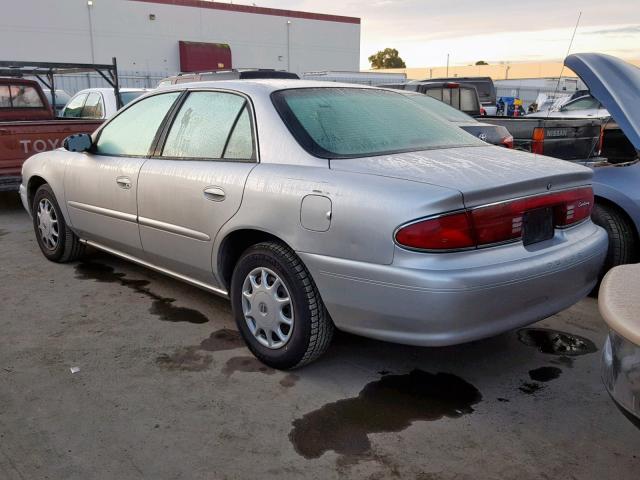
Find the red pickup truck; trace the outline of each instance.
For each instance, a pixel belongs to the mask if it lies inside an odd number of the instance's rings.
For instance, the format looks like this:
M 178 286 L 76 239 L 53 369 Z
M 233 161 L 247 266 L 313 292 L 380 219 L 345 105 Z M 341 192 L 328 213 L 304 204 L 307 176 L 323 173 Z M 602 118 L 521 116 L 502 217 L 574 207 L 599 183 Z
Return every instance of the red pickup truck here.
M 0 191 L 17 191 L 21 180 L 21 168 L 24 161 L 33 154 L 61 147 L 64 139 L 71 134 L 80 133 L 91 133 L 101 124 L 103 120 L 90 120 L 56 119 L 53 111 L 38 82 L 21 78 L 0 77 Z

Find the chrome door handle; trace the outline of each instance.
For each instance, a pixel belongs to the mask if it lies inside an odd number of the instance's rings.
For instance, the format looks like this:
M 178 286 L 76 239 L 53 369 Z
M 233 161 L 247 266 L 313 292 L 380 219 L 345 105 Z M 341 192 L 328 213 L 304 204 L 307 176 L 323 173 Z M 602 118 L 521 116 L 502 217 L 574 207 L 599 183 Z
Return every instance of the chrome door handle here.
M 131 180 L 127 177 L 119 177 L 115 180 L 118 185 L 118 186 L 124 189 L 130 189 L 131 187 Z
M 225 199 L 226 195 L 223 189 L 219 187 L 208 187 L 204 189 L 204 195 L 208 200 L 217 201 L 222 201 Z

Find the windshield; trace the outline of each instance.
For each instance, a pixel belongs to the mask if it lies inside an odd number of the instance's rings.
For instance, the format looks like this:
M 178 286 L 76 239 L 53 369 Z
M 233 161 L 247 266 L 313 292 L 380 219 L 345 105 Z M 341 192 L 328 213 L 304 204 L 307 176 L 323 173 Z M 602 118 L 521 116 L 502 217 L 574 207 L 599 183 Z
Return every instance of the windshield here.
M 123 106 L 126 105 L 146 92 L 142 91 L 136 91 L 130 92 L 132 91 L 128 92 L 120 92 L 120 94 Z
M 413 101 L 446 120 L 452 122 L 463 122 L 467 123 L 471 122 L 475 122 L 475 119 L 461 111 L 454 108 L 438 100 L 423 94 L 407 94 L 406 96 Z
M 272 94 L 273 103 L 285 123 L 300 145 L 313 155 L 323 158 L 342 158 L 361 157 L 411 151 L 468 146 L 485 146 L 486 144 L 425 109 L 402 94 L 384 90 L 334 87 L 281 90 Z

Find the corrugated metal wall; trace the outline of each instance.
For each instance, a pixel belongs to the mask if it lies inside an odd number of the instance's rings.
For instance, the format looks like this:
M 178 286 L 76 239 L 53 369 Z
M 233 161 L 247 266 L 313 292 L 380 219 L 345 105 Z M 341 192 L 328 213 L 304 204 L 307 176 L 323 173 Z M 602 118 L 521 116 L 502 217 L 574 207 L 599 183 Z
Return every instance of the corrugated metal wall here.
M 96 74 L 68 74 L 64 75 L 56 75 L 55 82 L 56 89 L 62 89 L 71 95 L 82 89 L 94 87 L 108 87 L 109 85 L 103 78 Z M 155 88 L 160 80 L 166 77 L 166 73 L 160 72 L 143 73 L 137 72 L 128 72 L 119 72 L 119 82 L 121 87 L 150 88 Z

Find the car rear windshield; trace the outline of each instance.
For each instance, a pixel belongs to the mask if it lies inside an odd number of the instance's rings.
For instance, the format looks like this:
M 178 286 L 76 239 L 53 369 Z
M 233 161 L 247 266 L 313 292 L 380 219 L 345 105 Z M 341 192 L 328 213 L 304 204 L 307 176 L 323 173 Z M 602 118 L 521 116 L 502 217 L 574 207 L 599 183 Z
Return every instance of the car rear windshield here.
M 362 157 L 413 151 L 470 146 L 482 146 L 486 144 L 427 110 L 400 93 L 375 89 L 328 87 L 293 89 L 277 91 L 272 94 L 272 100 L 281 117 L 300 145 L 313 155 L 323 158 L 343 158 Z

